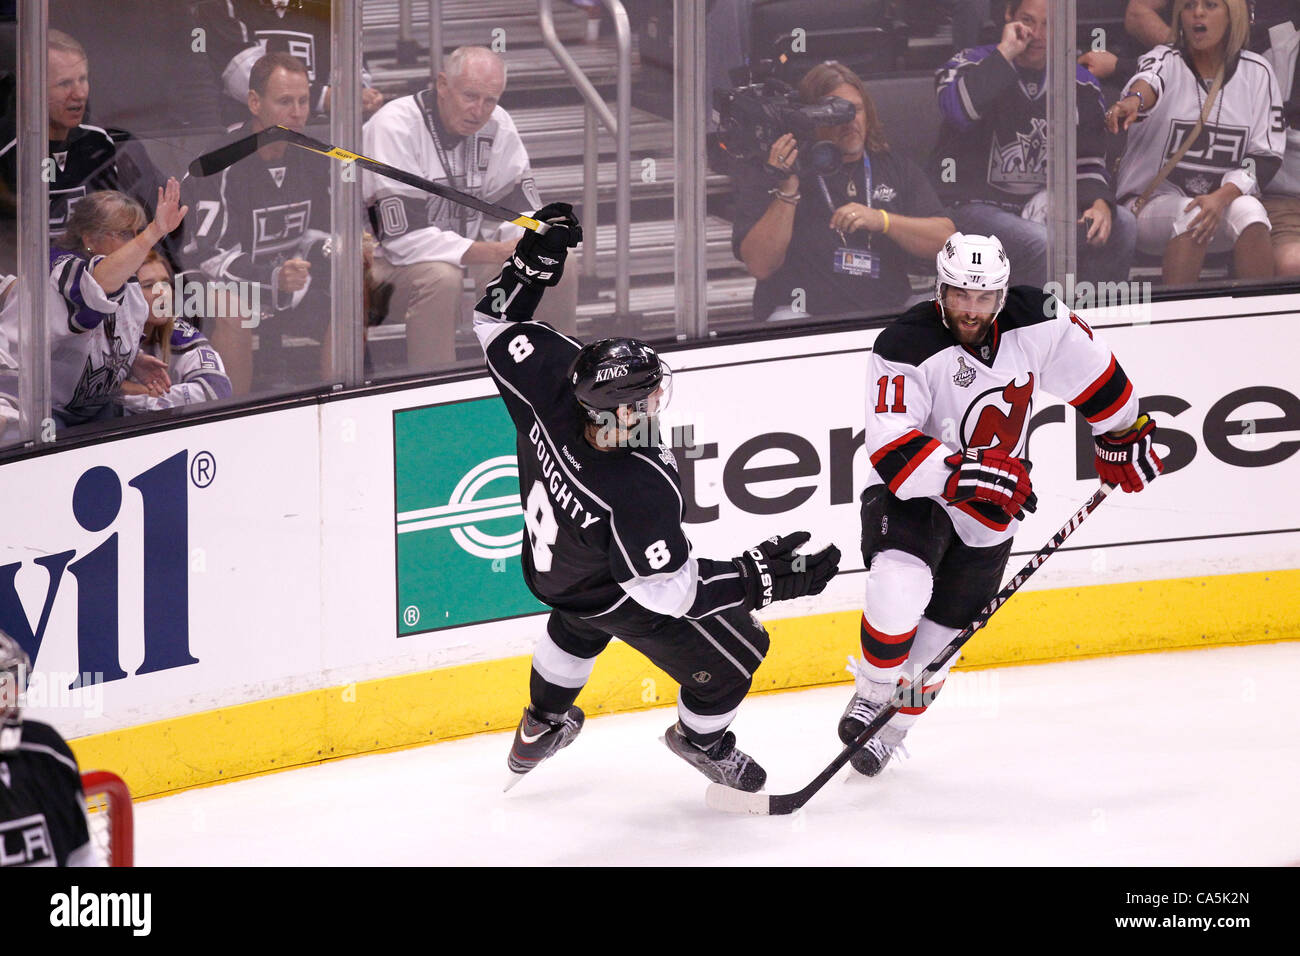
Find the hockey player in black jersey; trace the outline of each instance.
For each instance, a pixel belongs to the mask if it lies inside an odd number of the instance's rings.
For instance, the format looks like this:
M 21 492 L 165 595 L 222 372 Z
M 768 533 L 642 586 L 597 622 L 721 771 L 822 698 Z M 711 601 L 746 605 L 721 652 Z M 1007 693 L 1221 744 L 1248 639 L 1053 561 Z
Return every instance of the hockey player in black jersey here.
M 97 855 L 91 842 L 78 764 L 65 741 L 51 725 L 22 719 L 18 702 L 28 671 L 28 657 L 16 640 L 0 630 L 0 866 L 102 866 L 106 862 Z
M 872 468 L 862 499 L 862 554 L 868 573 L 860 634 L 862 661 L 850 660 L 857 687 L 837 727 L 842 742 L 852 742 L 891 699 L 898 684 L 912 681 L 997 593 L 1020 518 L 1037 507 L 1028 467 L 1029 410 L 1040 388 L 1068 401 L 1089 423 L 1096 447 L 1095 466 L 1101 480 L 1135 493 L 1144 489 L 1164 468 L 1153 447 L 1154 422 L 1139 410 L 1137 393 L 1112 352 L 1085 322 L 1045 292 L 1029 286 L 1008 287 L 1011 266 L 998 238 L 955 233 L 937 256 L 936 298 L 909 309 L 877 337 L 869 361 L 865 445 Z M 943 685 L 947 665 L 898 712 L 851 760 L 852 767 L 868 776 L 877 775 Z
M 766 772 L 737 746 L 728 728 L 768 648 L 768 634 L 751 612 L 774 601 L 820 593 L 838 570 L 839 552 L 833 545 L 806 557 L 796 552 L 811 537 L 805 532 L 773 537 L 727 562 L 695 557 L 682 527 L 683 501 L 672 451 L 660 445 L 653 420 L 670 391 L 671 373 L 648 344 L 632 339 L 605 339 L 586 346 L 531 318 L 545 289 L 559 282 L 567 252 L 581 240 L 581 229 L 569 205 L 556 202 L 532 214 L 551 225 L 546 235 L 527 232 L 476 308 L 474 327 L 517 432 L 519 474 L 526 529 L 522 560 L 525 580 L 534 594 L 553 609 L 532 661 L 529 704 L 519 725 L 508 760 L 512 784 L 579 734 L 585 715 L 574 703 L 599 654 L 616 634 L 679 682 L 678 720 L 664 735 L 667 746 L 713 781 L 752 792 L 763 788 Z

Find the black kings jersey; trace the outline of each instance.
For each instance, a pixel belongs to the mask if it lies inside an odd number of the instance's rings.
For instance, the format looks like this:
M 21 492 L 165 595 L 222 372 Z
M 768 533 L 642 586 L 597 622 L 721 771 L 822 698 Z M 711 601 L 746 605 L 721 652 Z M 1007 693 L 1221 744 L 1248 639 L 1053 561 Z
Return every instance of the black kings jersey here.
M 83 794 L 76 760 L 62 737 L 50 725 L 25 719 L 20 723 L 0 726 L 0 866 L 84 866 L 103 865 L 91 846 Z
M 928 497 L 944 506 L 960 538 L 971 547 L 989 547 L 1011 538 L 1018 524 L 996 508 L 971 501 L 952 506 L 941 494 L 952 471 L 943 458 L 970 448 L 994 448 L 1027 460 L 1029 424 L 1035 398 L 1040 388 L 1068 401 L 1089 421 L 1094 435 L 1126 426 L 1138 419 L 1137 397 L 1120 364 L 1092 329 L 1055 298 L 1027 285 L 1010 288 L 1005 307 L 993 323 L 982 346 L 972 348 L 957 343 L 940 316 L 936 301 L 916 304 L 878 335 L 869 361 L 865 444 L 873 467 L 867 485 L 884 484 L 899 498 Z
M 488 368 L 497 384 L 516 429 L 520 494 L 526 520 L 522 558 L 526 582 L 536 596 L 551 607 L 595 620 L 618 608 L 622 614 L 634 614 L 638 608 L 673 617 L 701 618 L 745 603 L 745 590 L 733 563 L 694 557 L 682 527 L 683 501 L 675 458 L 647 428 L 645 443 L 603 451 L 592 447 L 584 436 L 586 416 L 574 397 L 566 374 L 581 345 L 545 324 L 530 320 L 541 291 L 514 285 L 512 277 L 502 276 L 489 286 L 475 313 L 475 331 L 483 345 Z M 509 318 L 492 313 L 494 292 L 513 290 L 501 308 L 512 313 Z
M 650 579 L 680 569 L 691 555 L 681 524 L 683 506 L 675 460 L 661 445 L 601 451 L 592 448 L 583 436 L 586 417 L 574 399 L 565 375 L 580 345 L 543 324 L 528 322 L 509 327 L 487 347 L 487 359 L 517 430 L 520 488 L 526 523 L 523 563 L 528 584 L 538 598 L 555 608 L 584 613 L 607 610 L 628 596 L 621 583 Z
M 329 285 L 325 259 L 318 253 L 328 237 L 330 226 L 330 164 L 309 151 L 288 147 L 279 159 L 268 160 L 256 153 L 209 178 L 187 180 L 186 202 L 192 207 L 185 220 L 190 229 L 184 251 L 186 267 L 200 267 L 207 277 L 216 281 L 260 282 L 260 299 L 264 313 L 298 306 L 308 290 L 291 293 L 278 291 L 278 269 L 288 258 L 312 259 L 311 284 Z M 231 130 L 231 141 L 253 132 L 250 122 Z
M 247 114 L 246 101 L 251 70 L 256 61 L 268 53 L 286 53 L 297 57 L 306 66 L 311 87 L 311 108 L 313 112 L 324 112 L 324 92 L 330 78 L 330 5 L 328 0 L 201 0 L 193 5 L 195 21 L 206 32 L 212 69 L 227 95 L 223 100 L 223 114 L 229 121 Z

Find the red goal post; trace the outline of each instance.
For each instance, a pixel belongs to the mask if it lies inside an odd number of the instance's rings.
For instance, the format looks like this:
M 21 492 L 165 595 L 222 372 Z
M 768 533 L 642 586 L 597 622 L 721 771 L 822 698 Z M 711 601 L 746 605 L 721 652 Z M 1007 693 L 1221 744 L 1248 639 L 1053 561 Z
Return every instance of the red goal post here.
M 133 828 L 132 801 L 128 788 L 121 778 L 109 771 L 89 771 L 80 775 L 86 802 L 92 844 L 108 866 L 129 867 L 133 865 Z

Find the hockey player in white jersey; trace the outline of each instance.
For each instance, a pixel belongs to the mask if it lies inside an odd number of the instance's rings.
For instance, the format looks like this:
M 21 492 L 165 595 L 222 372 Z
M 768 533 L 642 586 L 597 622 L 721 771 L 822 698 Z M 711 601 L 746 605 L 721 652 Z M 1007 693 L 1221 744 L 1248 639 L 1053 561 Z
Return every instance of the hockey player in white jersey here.
M 1245 48 L 1249 35 L 1249 13 L 1245 0 L 1176 0 L 1173 12 L 1174 33 L 1171 44 L 1157 46 L 1139 60 L 1138 73 L 1129 80 L 1118 102 L 1106 112 L 1110 132 L 1128 131 L 1126 149 L 1119 168 L 1117 192 L 1121 203 L 1138 214 L 1138 249 L 1164 258 L 1162 280 L 1167 284 L 1185 284 L 1197 281 L 1207 252 L 1233 252 L 1234 272 L 1238 278 L 1260 278 L 1274 275 L 1269 218 L 1259 198 L 1281 166 L 1285 143 L 1282 102 L 1277 80 L 1267 59 Z
M 1153 448 L 1154 421 L 1139 411 L 1136 392 L 1110 350 L 1083 321 L 1052 297 L 1031 286 L 1008 287 L 1010 265 L 998 238 L 956 233 L 937 256 L 936 298 L 913 307 L 879 334 L 869 361 L 865 444 L 872 468 L 862 499 L 862 551 L 868 571 L 861 637 L 862 660 L 850 660 L 857 687 L 838 725 L 840 739 L 850 743 L 890 700 L 897 685 L 920 673 L 997 592 L 1019 520 L 1036 506 L 1027 457 L 1030 407 L 1040 388 L 1066 400 L 1092 425 L 1099 478 L 1133 493 L 1144 489 L 1164 468 Z M 853 768 L 869 776 L 877 775 L 944 683 L 946 667 L 912 698 L 920 705 L 902 708 L 851 760 Z

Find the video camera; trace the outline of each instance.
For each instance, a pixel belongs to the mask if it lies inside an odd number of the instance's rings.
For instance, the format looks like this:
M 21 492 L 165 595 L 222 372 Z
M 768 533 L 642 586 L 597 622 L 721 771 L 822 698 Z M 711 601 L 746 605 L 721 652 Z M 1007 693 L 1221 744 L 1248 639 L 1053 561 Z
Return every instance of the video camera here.
M 799 152 L 794 170 L 827 175 L 839 167 L 841 159 L 838 147 L 830 141 L 816 139 L 816 128 L 842 125 L 853 120 L 856 110 L 850 102 L 839 97 L 829 96 L 814 104 L 803 103 L 794 87 L 774 78 L 768 78 L 758 82 L 728 90 L 714 90 L 714 104 L 719 116 L 719 130 L 708 137 L 709 163 L 721 172 L 730 172 L 735 164 L 757 160 L 759 164 L 765 164 L 773 142 L 786 133 L 794 134 Z

